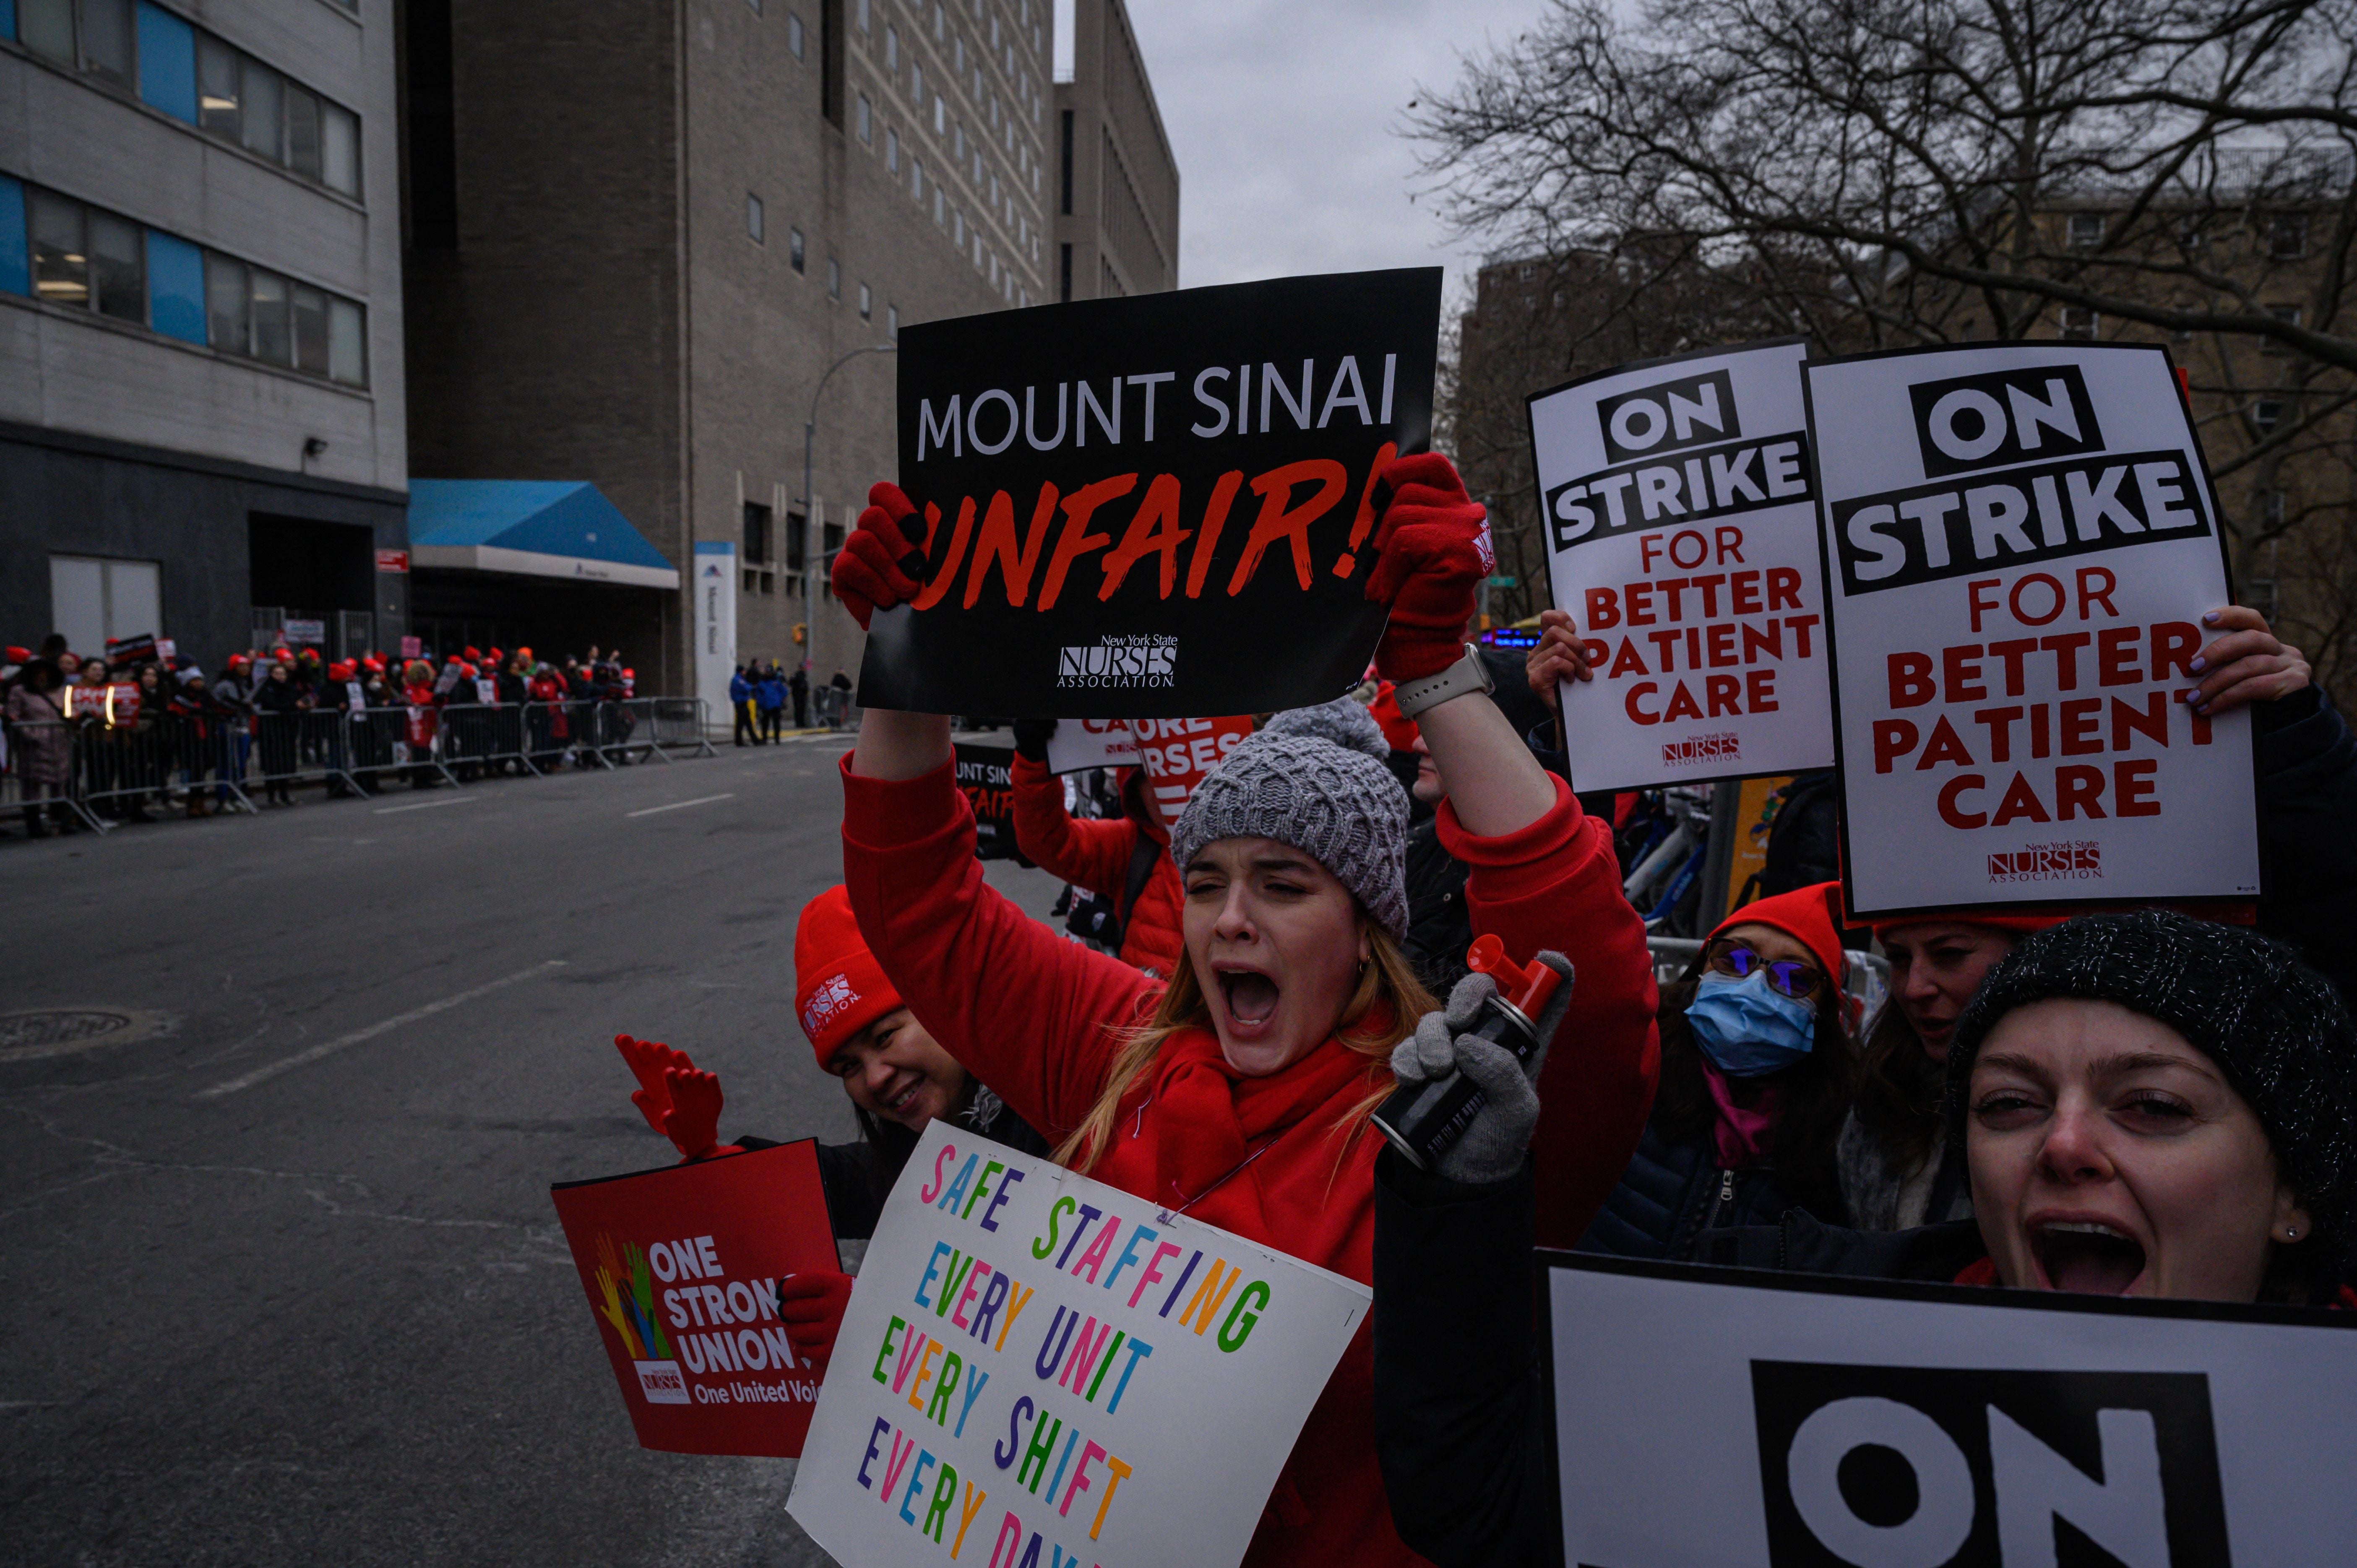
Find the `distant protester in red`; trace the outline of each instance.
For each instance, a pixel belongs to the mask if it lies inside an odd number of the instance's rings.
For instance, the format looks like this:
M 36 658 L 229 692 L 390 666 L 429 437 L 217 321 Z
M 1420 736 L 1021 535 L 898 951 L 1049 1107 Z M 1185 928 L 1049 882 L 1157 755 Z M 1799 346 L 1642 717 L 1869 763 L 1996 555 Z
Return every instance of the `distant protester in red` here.
M 1062 1161 L 1105 1182 L 1362 1282 L 1372 1278 L 1375 1134 L 1366 1119 L 1392 1087 L 1390 1054 L 1434 1004 L 1400 950 L 1407 911 L 1401 860 L 1408 807 L 1379 736 L 1372 753 L 1339 745 L 1313 708 L 1244 741 L 1200 786 L 1172 835 L 1171 854 L 1184 879 L 1183 950 L 1169 983 L 1054 935 L 988 888 L 974 857 L 974 822 L 954 781 L 948 719 L 870 709 L 845 765 L 845 862 L 853 907 L 887 976 L 932 1036 L 1059 1144 Z M 1653 988 L 1641 926 L 1622 897 L 1609 834 L 1537 763 L 1477 684 L 1414 715 L 1457 788 L 1440 817 L 1453 853 L 1468 863 L 1474 928 L 1563 971 L 1580 955 L 1551 1069 L 1555 1116 L 1543 1134 L 1563 1209 L 1550 1218 L 1575 1235 L 1627 1161 L 1652 1091 Z M 1377 662 L 1388 678 L 1411 682 L 1457 667 L 1481 566 L 1475 544 L 1483 517 L 1444 457 L 1400 459 L 1386 474 L 1369 594 L 1393 611 Z M 1313 1410 L 1271 1497 L 1246 1561 L 1253 1563 L 1414 1563 L 1393 1527 L 1372 1444 L 1372 1349 L 1363 1327 Z M 880 485 L 834 572 L 834 585 L 856 617 L 915 597 L 907 498 Z M 1029 1026 L 1013 1035 L 1003 1021 L 1018 1009 Z
M 1181 879 L 1168 854 L 1168 837 L 1145 797 L 1142 769 L 1118 769 L 1122 817 L 1110 820 L 1074 819 L 1064 805 L 1064 779 L 1049 771 L 1046 750 L 1059 722 L 1022 720 L 1014 725 L 1016 753 L 1011 768 L 1016 843 L 1020 854 L 1058 879 L 1114 902 L 1121 932 L 1118 957 L 1158 979 L 1174 975 L 1183 941 L 1180 927 Z

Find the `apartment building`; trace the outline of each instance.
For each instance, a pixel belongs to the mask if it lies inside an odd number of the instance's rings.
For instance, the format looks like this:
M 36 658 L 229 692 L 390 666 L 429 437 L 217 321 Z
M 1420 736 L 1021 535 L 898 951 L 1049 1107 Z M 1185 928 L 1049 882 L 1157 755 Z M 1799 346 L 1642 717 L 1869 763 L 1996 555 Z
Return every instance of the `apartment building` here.
M 1157 292 L 1178 287 L 1179 178 L 1140 47 L 1122 0 L 1058 0 L 1055 103 L 1057 151 L 1054 298 L 1063 301 Z
M 389 642 L 404 631 L 406 488 L 392 0 L 0 0 L 0 622 L 6 641 L 32 643 L 55 629 L 85 653 L 114 639 L 157 633 L 209 666 L 261 635 L 318 640 L 329 652 Z
M 1049 299 L 1053 113 L 1048 0 L 407 0 L 403 71 L 414 469 L 435 479 L 589 483 L 678 575 L 675 587 L 564 572 L 581 542 L 554 545 L 554 569 L 526 575 L 426 559 L 435 529 L 419 521 L 418 619 L 447 639 L 619 644 L 645 690 L 702 693 L 725 715 L 725 678 L 737 659 L 809 660 L 815 682 L 857 668 L 862 634 L 826 594 L 826 565 L 874 482 L 895 475 L 892 348 L 902 326 Z M 803 486 L 805 423 L 812 424 L 810 494 Z

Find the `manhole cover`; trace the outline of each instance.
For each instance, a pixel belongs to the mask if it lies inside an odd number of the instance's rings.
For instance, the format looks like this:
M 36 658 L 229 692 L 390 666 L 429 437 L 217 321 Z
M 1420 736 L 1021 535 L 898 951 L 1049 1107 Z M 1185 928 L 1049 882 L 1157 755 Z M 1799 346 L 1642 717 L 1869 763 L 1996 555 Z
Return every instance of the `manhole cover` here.
M 129 1042 L 158 1033 L 167 1021 L 163 1015 L 144 1011 L 93 1008 L 46 1009 L 0 1015 L 0 1063 L 27 1060 Z

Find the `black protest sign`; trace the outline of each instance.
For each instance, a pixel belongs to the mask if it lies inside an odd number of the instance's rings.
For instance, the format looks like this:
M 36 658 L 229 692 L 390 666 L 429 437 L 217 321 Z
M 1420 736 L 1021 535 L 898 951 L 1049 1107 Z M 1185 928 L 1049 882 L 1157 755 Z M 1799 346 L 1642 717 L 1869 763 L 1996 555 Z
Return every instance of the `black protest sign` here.
M 2159 347 L 2043 341 L 1871 355 L 1805 366 L 1831 621 L 1848 907 L 1858 916 L 2022 904 L 2252 897 L 2258 890 L 2255 803 L 2248 711 L 2205 717 L 2180 699 L 2200 680 L 2191 661 L 2209 639 L 2201 617 L 2230 602 L 2216 503 L 2172 368 Z
M 2342 1562 L 2357 1530 L 2357 1494 L 2316 1483 L 2317 1466 L 2357 1453 L 2357 1414 L 2342 1393 L 2357 1364 L 2357 1314 L 1889 1283 L 1543 1253 L 1547 1265 L 1548 1386 L 1563 1499 L 1565 1563 L 1763 1562 L 1774 1568 L 1851 1568 L 1868 1563 L 1975 1568 L 2109 1563 L 2135 1567 L 2239 1563 L 2312 1568 Z
M 956 783 L 972 809 L 976 827 L 976 859 L 1014 859 L 1029 865 L 1017 848 L 1011 768 L 1014 753 L 1011 749 L 972 744 L 960 744 L 954 746 Z
M 1281 280 L 997 313 L 904 328 L 898 358 L 900 485 L 922 514 L 925 588 L 914 602 L 874 616 L 861 672 L 860 704 L 909 711 L 1128 719 L 1274 710 L 1329 699 L 1361 676 L 1385 617 L 1362 593 L 1373 562 L 1373 478 L 1394 456 L 1429 443 L 1440 270 L 1415 269 Z

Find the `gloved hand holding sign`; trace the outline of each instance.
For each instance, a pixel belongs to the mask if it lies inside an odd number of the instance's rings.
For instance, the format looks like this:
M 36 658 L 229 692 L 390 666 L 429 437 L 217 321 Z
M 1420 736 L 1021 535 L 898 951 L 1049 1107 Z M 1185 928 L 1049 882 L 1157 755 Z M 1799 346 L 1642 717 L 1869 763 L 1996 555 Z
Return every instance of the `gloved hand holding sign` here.
M 776 1283 L 776 1308 L 797 1355 L 813 1369 L 823 1376 L 855 1283 L 846 1273 L 815 1271 L 782 1277 Z
M 875 609 L 888 608 L 917 597 L 920 586 L 916 575 L 924 570 L 920 532 L 915 507 L 896 485 L 879 482 L 871 488 L 868 505 L 832 566 L 833 591 L 865 631 Z
M 1398 458 L 1384 471 L 1378 488 L 1385 495 L 1374 540 L 1378 554 L 1365 589 L 1366 598 L 1390 606 L 1389 620 L 1374 660 L 1384 679 L 1403 682 L 1438 673 L 1459 657 L 1466 628 L 1475 611 L 1477 585 L 1495 563 L 1484 507 L 1470 499 L 1458 474 L 1445 455 L 1426 453 Z

